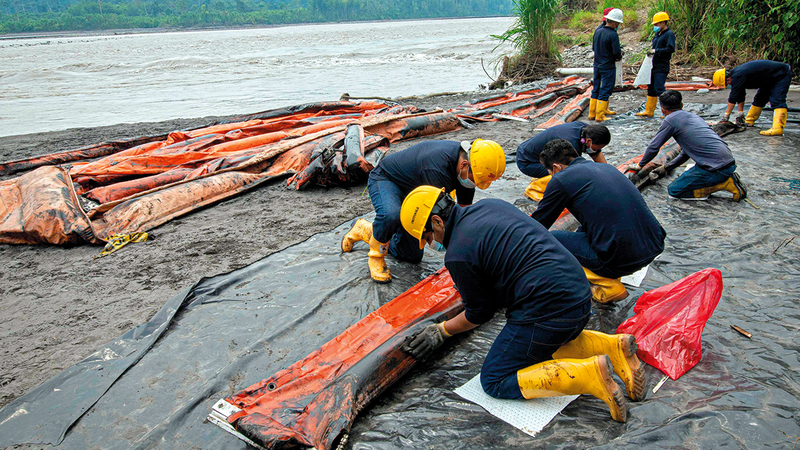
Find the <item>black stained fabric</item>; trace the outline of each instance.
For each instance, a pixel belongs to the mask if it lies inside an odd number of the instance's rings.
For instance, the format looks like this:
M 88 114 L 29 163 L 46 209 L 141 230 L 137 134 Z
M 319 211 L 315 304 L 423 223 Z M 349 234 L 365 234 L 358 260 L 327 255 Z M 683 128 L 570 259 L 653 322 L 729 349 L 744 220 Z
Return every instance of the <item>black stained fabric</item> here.
M 529 448 L 791 448 L 800 434 L 800 374 L 800 336 L 798 332 L 800 275 L 798 243 L 790 239 L 800 235 L 800 194 L 792 183 L 800 169 L 800 129 L 791 121 L 783 137 L 761 137 L 753 128 L 726 137 L 756 209 L 744 202 L 732 203 L 728 193 L 713 194 L 709 200 L 686 202 L 667 198 L 666 186 L 678 171 L 644 190 L 645 201 L 668 232 L 666 250 L 653 263 L 641 288 L 629 288 L 631 296 L 616 305 L 593 305 L 594 314 L 587 328 L 611 332 L 630 315 L 639 294 L 710 266 L 722 270 L 724 286 L 722 299 L 703 332 L 703 360 L 677 381 L 667 381 L 655 395 L 650 391 L 663 374 L 647 366 L 648 389 L 645 401 L 630 404 L 627 424 L 611 421 L 605 403 L 585 395 L 574 401 L 534 439 L 452 392 L 477 374 L 489 346 L 505 322 L 502 313 L 473 331 L 455 337 L 366 407 L 353 424 L 345 449 L 449 448 L 464 449 Z M 246 444 L 204 419 L 216 401 L 273 374 L 305 356 L 442 265 L 441 255 L 427 251 L 420 266 L 387 259 L 395 280 L 390 285 L 377 285 L 368 277 L 366 245 L 360 242 L 352 253 L 340 254 L 339 242 L 349 222 L 235 271 L 205 278 L 165 304 L 164 313 L 137 331 L 165 329 L 148 351 L 135 357 L 133 351 L 142 351 L 149 346 L 129 333 L 98 350 L 84 368 L 69 369 L 0 411 L 0 446 L 39 436 L 66 436 L 56 448 L 75 449 L 93 448 L 246 449 Z M 614 138 L 604 152 L 616 165 L 640 153 L 658 129 L 658 120 L 641 120 L 628 113 L 606 122 Z M 529 180 L 509 165 L 505 176 L 475 196 L 504 198 L 530 214 L 535 206 L 521 194 Z M 724 106 L 685 105 L 708 120 L 718 117 Z M 123 374 L 109 389 L 97 380 L 99 369 Z M 88 404 L 88 410 L 67 430 L 61 417 L 73 417 Z M 141 359 L 125 371 L 115 369 L 119 358 Z M 751 340 L 730 329 L 734 324 L 753 334 Z M 769 117 L 756 122 L 757 129 L 770 127 Z

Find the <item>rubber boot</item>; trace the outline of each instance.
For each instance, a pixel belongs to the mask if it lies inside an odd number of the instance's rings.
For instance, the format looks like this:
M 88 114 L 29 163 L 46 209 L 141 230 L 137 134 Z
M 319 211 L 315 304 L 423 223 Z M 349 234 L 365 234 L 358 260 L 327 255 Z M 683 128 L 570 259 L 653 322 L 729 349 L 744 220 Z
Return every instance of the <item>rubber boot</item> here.
M 356 242 L 362 241 L 369 244 L 372 234 L 372 223 L 360 218 L 358 218 L 352 227 L 345 235 L 342 240 L 341 246 L 343 252 L 348 252 L 352 251 L 353 247 Z
M 733 193 L 733 201 L 738 202 L 745 199 L 747 195 L 747 191 L 738 174 L 734 172 L 733 176 L 723 182 L 713 186 L 693 190 L 693 194 L 695 198 L 702 198 L 706 197 L 712 193 L 720 191 L 725 191 Z
M 748 126 L 754 126 L 755 121 L 759 118 L 763 109 L 762 107 L 758 107 L 753 105 L 751 105 L 745 118 L 745 124 Z
M 588 119 L 589 120 L 594 120 L 596 116 L 597 100 L 598 99 L 592 98 L 590 100 Z
M 526 188 L 524 194 L 529 198 L 537 202 L 541 201 L 543 197 L 546 187 L 552 177 L 549 175 L 541 178 L 533 178 L 530 184 Z
M 787 122 L 787 108 L 778 108 L 774 110 L 773 117 L 773 123 L 772 128 L 760 132 L 761 135 L 768 136 L 779 136 L 783 135 L 784 128 Z
M 644 365 L 636 355 L 638 349 L 634 335 L 627 334 L 607 334 L 591 330 L 583 330 L 577 338 L 561 346 L 553 355 L 553 359 L 570 358 L 587 358 L 592 356 L 607 355 L 612 363 L 614 371 L 624 383 L 629 398 L 634 401 L 644 400 L 646 388 L 646 379 L 644 371 Z
M 388 252 L 388 243 L 379 243 L 374 237 L 370 236 L 369 246 L 370 246 L 368 263 L 371 276 L 373 280 L 379 283 L 387 283 L 391 282 L 392 278 L 391 274 L 385 262 L 385 257 Z
M 643 117 L 653 117 L 654 115 L 658 100 L 658 97 L 647 96 L 647 99 L 645 107 L 645 111 L 640 112 L 636 114 L 636 116 Z
M 585 359 L 559 359 L 547 361 L 517 371 L 517 377 L 521 393 L 525 399 L 552 397 L 565 395 L 588 394 L 600 399 L 608 405 L 612 418 L 617 422 L 626 422 L 627 406 L 622 391 L 611 376 L 612 368 L 610 360 L 606 354 Z
M 583 269 L 591 285 L 592 299 L 599 303 L 610 303 L 619 301 L 626 298 L 628 294 L 627 290 L 619 279 L 614 279 L 602 277 L 588 269 L 584 268 Z
M 608 102 L 609 101 L 600 101 L 598 100 L 597 108 L 596 112 L 595 121 L 600 122 L 607 120 L 605 116 L 605 112 L 607 108 Z
M 610 106 L 608 103 L 604 112 L 605 115 L 615 115 L 618 113 L 615 111 L 609 110 Z M 609 101 L 610 103 L 610 100 Z

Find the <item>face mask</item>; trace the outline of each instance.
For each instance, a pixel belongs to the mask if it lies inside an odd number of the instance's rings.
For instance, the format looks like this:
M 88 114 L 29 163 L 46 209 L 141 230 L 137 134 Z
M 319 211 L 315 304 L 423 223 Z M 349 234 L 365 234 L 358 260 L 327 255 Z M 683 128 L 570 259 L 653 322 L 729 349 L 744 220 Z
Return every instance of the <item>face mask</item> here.
M 655 33 L 658 33 L 660 31 L 660 27 L 656 26 L 654 26 L 653 29 Z
M 430 248 L 437 252 L 444 253 L 446 252 L 446 248 L 436 240 L 432 240 L 432 241 L 429 245 Z
M 476 188 L 476 184 L 471 180 L 467 177 L 466 179 L 461 179 L 460 174 L 457 176 L 458 180 L 462 186 L 468 189 L 474 189 Z

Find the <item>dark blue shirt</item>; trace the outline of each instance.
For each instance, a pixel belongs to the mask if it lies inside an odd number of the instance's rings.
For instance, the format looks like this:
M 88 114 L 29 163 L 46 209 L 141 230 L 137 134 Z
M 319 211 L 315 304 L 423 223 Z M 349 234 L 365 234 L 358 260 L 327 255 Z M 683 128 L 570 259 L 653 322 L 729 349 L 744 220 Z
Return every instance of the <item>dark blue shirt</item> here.
M 746 93 L 746 89 L 772 88 L 776 83 L 786 77 L 791 71 L 791 67 L 787 64 L 769 60 L 755 60 L 743 64 L 731 70 L 726 76 L 732 79 L 730 84 L 731 90 L 727 103 L 740 103 L 745 101 Z
M 580 142 L 582 130 L 589 124 L 577 121 L 551 127 L 543 131 L 519 145 L 516 152 L 516 157 L 518 166 L 523 166 L 540 163 L 540 155 L 545 145 L 549 142 L 556 139 L 566 139 L 575 148 L 579 155 L 584 151 L 584 145 Z
M 595 31 L 593 38 L 594 63 L 594 67 L 602 69 L 606 69 L 615 68 L 615 62 L 622 59 L 621 49 L 618 35 L 616 30 L 607 26 L 603 26 Z
M 563 170 L 555 174 L 548 184 L 543 197 L 532 217 L 547 228 L 551 227 L 565 207 L 578 220 L 587 236 L 589 243 L 604 265 L 611 267 L 627 266 L 653 258 L 663 251 L 666 232 L 649 209 L 637 188 L 616 168 L 607 164 L 597 164 L 577 157 Z
M 519 324 L 531 323 L 553 317 L 591 302 L 590 286 L 578 261 L 545 228 L 509 203 L 496 199 L 485 199 L 467 207 L 455 207 L 445 226 L 444 246 L 446 247 L 445 264 L 464 302 L 467 320 L 477 325 L 489 321 L 498 309 L 506 308 L 507 322 Z
M 403 197 L 419 186 L 430 185 L 439 188 L 444 188 L 449 193 L 455 189 L 458 203 L 464 205 L 471 204 L 473 200 L 475 189 L 468 189 L 462 186 L 458 180 L 457 165 L 460 148 L 460 142 L 447 140 L 423 141 L 402 151 L 391 154 L 383 159 L 376 168 L 370 172 L 370 178 L 376 181 L 388 180 L 396 184 L 403 193 Z
M 661 31 L 654 36 L 652 40 L 652 47 L 655 51 L 653 58 L 653 65 L 652 72 L 659 73 L 669 73 L 670 67 L 670 59 L 675 50 L 675 35 L 671 29 Z
M 666 165 L 668 170 L 678 166 L 690 158 L 694 160 L 699 167 L 707 171 L 715 171 L 728 166 L 734 163 L 734 158 L 726 143 L 708 125 L 700 116 L 683 110 L 679 110 L 671 113 L 665 117 L 658 132 L 646 149 L 640 162 L 642 166 L 651 161 L 659 152 L 661 147 L 672 136 L 681 148 L 681 153 Z

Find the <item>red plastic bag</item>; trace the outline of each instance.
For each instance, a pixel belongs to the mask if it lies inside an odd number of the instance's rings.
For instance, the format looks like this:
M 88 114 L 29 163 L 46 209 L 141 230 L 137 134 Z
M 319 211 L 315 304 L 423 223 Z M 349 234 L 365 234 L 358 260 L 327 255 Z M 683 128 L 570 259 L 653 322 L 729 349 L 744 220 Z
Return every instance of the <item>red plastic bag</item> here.
M 701 360 L 701 337 L 704 327 L 720 300 L 723 285 L 721 272 L 717 269 L 707 268 L 672 283 L 644 293 L 638 300 L 634 308 L 635 315 L 624 322 L 617 328 L 617 333 L 633 334 L 637 340 L 639 358 L 662 371 L 675 381 Z

